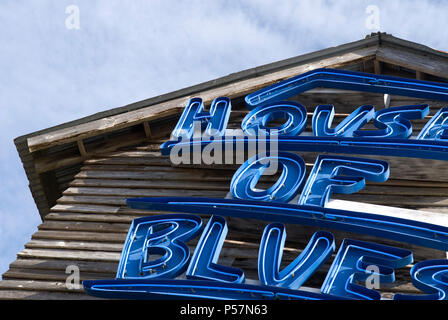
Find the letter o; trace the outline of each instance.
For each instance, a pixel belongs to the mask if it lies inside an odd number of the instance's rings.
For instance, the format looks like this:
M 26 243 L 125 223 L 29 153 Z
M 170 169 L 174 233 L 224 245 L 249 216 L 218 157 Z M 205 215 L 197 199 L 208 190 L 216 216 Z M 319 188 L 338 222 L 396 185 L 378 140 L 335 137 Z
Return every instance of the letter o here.
M 286 203 L 295 197 L 299 191 L 305 176 L 305 162 L 300 156 L 292 153 L 284 152 L 279 152 L 277 156 L 271 156 L 267 153 L 259 154 L 247 160 L 235 173 L 231 181 L 231 191 L 234 198 L 241 199 L 264 201 L 274 201 Z M 266 169 L 270 166 L 272 160 L 281 165 L 282 172 L 278 180 L 269 188 L 265 190 L 256 189 L 256 185 Z

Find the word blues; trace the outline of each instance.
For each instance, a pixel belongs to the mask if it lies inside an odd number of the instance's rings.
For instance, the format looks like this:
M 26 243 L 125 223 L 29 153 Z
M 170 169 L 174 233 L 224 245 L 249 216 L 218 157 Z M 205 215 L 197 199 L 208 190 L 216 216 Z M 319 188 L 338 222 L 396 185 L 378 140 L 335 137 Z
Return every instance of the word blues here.
M 127 297 L 155 297 L 159 294 L 169 297 L 240 299 L 381 299 L 379 292 L 358 284 L 370 277 L 378 277 L 381 283 L 390 283 L 394 281 L 394 270 L 405 266 L 413 262 L 412 252 L 404 249 L 368 242 L 349 239 L 345 239 L 340 246 L 319 292 L 304 291 L 299 289 L 323 264 L 327 262 L 336 249 L 334 237 L 331 233 L 323 231 L 315 232 L 301 253 L 288 265 L 280 270 L 280 266 L 286 235 L 285 225 L 278 223 L 270 223 L 265 227 L 260 243 L 258 257 L 259 282 L 246 283 L 244 273 L 241 269 L 220 265 L 218 260 L 227 232 L 226 220 L 222 216 L 212 215 L 202 232 L 201 220 L 198 216 L 183 214 L 170 214 L 135 219 L 132 224 L 125 244 L 115 280 L 83 281 L 87 292 L 95 295 L 99 291 L 128 293 Z M 447 279 L 448 271 L 448 263 L 444 260 L 429 260 L 415 264 L 411 270 L 411 277 L 426 294 L 417 296 L 399 294 L 395 295 L 394 299 L 445 299 L 448 291 Z M 201 232 L 200 238 L 191 258 L 186 242 L 198 236 Z M 175 277 L 185 273 L 186 280 L 175 280 Z M 376 273 L 370 272 L 371 266 L 375 266 Z

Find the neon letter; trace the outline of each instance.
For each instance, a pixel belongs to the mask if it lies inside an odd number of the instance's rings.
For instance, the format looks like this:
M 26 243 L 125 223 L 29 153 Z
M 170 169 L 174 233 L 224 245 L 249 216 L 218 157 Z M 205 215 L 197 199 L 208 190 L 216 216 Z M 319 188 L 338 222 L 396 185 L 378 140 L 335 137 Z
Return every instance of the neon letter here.
M 192 279 L 212 280 L 219 281 L 228 282 L 243 283 L 245 278 L 242 270 L 217 264 L 219 257 L 219 255 L 228 231 L 226 222 L 223 217 L 214 215 L 210 219 L 200 238 L 186 273 L 186 277 Z
M 171 215 L 160 215 L 135 219 L 131 226 L 125 243 L 117 272 L 116 278 L 120 279 L 145 278 L 173 278 L 185 271 L 190 255 L 186 242 L 197 236 L 200 232 L 202 223 L 200 217 L 192 215 L 182 214 L 173 214 Z
M 380 283 L 392 283 L 395 279 L 394 269 L 405 266 L 413 261 L 413 257 L 412 252 L 404 249 L 367 242 L 348 239 L 345 238 L 340 248 L 321 288 L 322 293 L 357 299 L 370 299 L 368 300 L 380 299 L 380 294 L 375 290 L 364 287 L 355 283 L 357 281 L 363 281 L 371 275 L 371 272 L 367 272 L 367 268 L 373 265 L 378 267 L 379 273 Z
M 423 119 L 429 112 L 429 105 L 411 105 L 409 106 L 402 106 L 383 109 L 376 112 L 373 121 L 374 124 L 379 130 L 359 130 L 354 132 L 355 136 L 362 137 L 389 138 L 402 138 L 406 139 L 410 137 L 412 133 L 412 123 L 408 120 Z
M 332 192 L 348 194 L 354 193 L 362 189 L 365 185 L 365 179 L 377 182 L 383 182 L 387 180 L 389 175 L 389 166 L 387 162 L 379 160 L 338 156 L 326 156 L 319 155 L 304 187 L 299 200 L 299 205 L 314 205 L 324 207 L 330 197 Z
M 278 135 L 293 136 L 298 135 L 306 128 L 307 115 L 306 108 L 298 103 L 290 101 L 280 101 L 257 107 L 250 112 L 242 121 L 242 129 L 246 134 L 254 136 L 260 135 L 264 136 L 269 135 Z M 267 124 L 272 121 L 277 119 L 285 119 L 285 122 L 281 126 L 275 127 L 268 127 Z
M 394 300 L 448 300 L 448 260 L 444 259 L 438 260 L 429 260 L 416 263 L 411 270 L 411 277 L 413 285 L 427 294 L 425 295 L 412 295 L 398 294 L 394 295 Z
M 244 199 L 266 201 L 270 201 L 287 202 L 296 196 L 303 182 L 305 174 L 305 161 L 298 155 L 286 152 L 279 152 L 277 157 L 269 156 L 268 153 L 259 154 L 247 160 L 235 173 L 231 181 L 231 191 L 233 196 L 237 199 Z M 266 190 L 255 189 L 260 178 L 268 167 L 270 168 L 278 163 L 281 164 L 283 170 L 279 178 L 275 184 Z
M 258 269 L 260 281 L 263 285 L 268 285 L 279 286 L 291 289 L 298 289 L 332 254 L 335 247 L 334 238 L 332 234 L 327 232 L 321 231 L 315 233 L 306 247 L 296 259 L 281 271 L 279 271 L 286 236 L 285 225 L 278 223 L 271 223 L 265 228 L 261 242 L 259 252 Z
M 361 106 L 344 119 L 341 123 L 337 125 L 335 129 L 331 129 L 331 126 L 335 112 L 333 105 L 321 105 L 317 106 L 313 115 L 312 121 L 313 135 L 319 137 L 328 137 L 332 136 L 353 137 L 354 131 L 358 130 L 374 117 L 374 107 L 370 105 Z
M 176 126 L 172 132 L 171 140 L 185 139 L 189 139 L 193 136 L 194 122 L 197 121 L 201 123 L 201 128 L 204 132 L 206 136 L 223 136 L 225 132 L 230 115 L 231 109 L 231 102 L 229 98 L 225 97 L 220 97 L 213 100 L 209 112 L 203 111 L 204 106 L 201 98 L 194 98 L 190 99 L 181 116 Z

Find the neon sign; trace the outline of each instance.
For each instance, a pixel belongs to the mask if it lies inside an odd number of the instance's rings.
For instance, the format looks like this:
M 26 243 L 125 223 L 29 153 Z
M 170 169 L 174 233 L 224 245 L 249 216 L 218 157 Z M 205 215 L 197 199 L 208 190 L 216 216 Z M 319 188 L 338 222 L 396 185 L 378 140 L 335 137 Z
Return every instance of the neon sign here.
M 307 109 L 298 103 L 282 100 L 316 87 L 325 87 L 395 94 L 448 101 L 448 86 L 430 82 L 327 69 L 319 69 L 265 88 L 246 97 L 247 106 L 251 111 L 242 122 L 242 129 L 246 136 L 225 138 L 231 107 L 230 99 L 223 97 L 214 100 L 209 112 L 205 112 L 201 98 L 191 98 L 169 140 L 161 146 L 162 154 L 168 154 L 175 148 L 182 147 L 185 153 L 198 147 L 201 151 L 212 143 L 236 149 L 238 143 L 248 145 L 253 141 L 271 144 L 274 139 L 279 152 L 259 153 L 251 157 L 235 172 L 230 185 L 231 199 L 166 197 L 127 199 L 127 206 L 137 209 L 170 211 L 177 213 L 135 219 L 131 225 L 126 239 L 115 279 L 83 281 L 87 293 L 95 296 L 113 298 L 158 299 L 162 298 L 185 299 L 309 299 L 314 300 L 337 299 L 381 299 L 380 292 L 358 284 L 372 274 L 379 278 L 382 283 L 392 283 L 395 279 L 395 270 L 413 263 L 413 254 L 410 250 L 347 238 L 337 249 L 333 234 L 326 231 L 315 232 L 301 253 L 287 267 L 280 269 L 286 234 L 285 223 L 315 226 L 398 241 L 448 252 L 448 227 L 384 215 L 326 208 L 326 204 L 333 193 L 351 194 L 361 190 L 367 181 L 384 182 L 389 178 L 389 166 L 386 161 L 346 156 L 320 155 L 306 179 L 304 159 L 291 151 L 323 151 L 327 153 L 368 154 L 448 160 L 448 109 L 443 108 L 427 123 L 416 139 L 409 139 L 412 133 L 411 120 L 424 118 L 429 112 L 428 105 L 402 106 L 375 111 L 373 106 L 361 106 L 334 128 L 332 124 L 334 109 L 329 105 L 318 106 L 312 116 L 313 136 L 300 137 L 306 125 Z M 237 217 L 261 220 L 267 223 L 260 240 L 258 256 L 258 281 L 247 281 L 243 270 L 218 264 L 218 260 L 228 230 L 225 217 Z M 419 295 L 396 294 L 393 299 L 447 299 L 448 287 L 448 260 L 429 260 L 416 263 L 411 269 L 410 276 L 413 284 L 425 294 Z M 302 285 L 334 254 L 334 259 L 319 291 L 303 290 Z M 273 162 L 282 171 L 278 179 L 268 190 L 258 190 L 255 185 Z M 199 241 L 191 255 L 187 242 L 198 237 Z M 284 119 L 284 124 L 274 128 L 267 125 L 271 120 Z M 194 122 L 198 123 L 204 139 L 196 140 Z M 210 219 L 204 227 L 198 214 L 209 215 Z M 372 119 L 376 130 L 361 130 Z M 376 269 L 369 273 L 371 265 Z

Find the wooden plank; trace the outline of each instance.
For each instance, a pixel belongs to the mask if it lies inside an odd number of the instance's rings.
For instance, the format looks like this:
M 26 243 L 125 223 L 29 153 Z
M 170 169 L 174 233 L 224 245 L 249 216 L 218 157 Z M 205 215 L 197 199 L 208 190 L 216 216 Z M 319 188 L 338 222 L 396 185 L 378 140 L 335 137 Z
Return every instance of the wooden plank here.
M 80 268 L 80 272 L 95 273 L 99 273 L 112 276 L 116 274 L 116 271 L 118 266 L 118 262 L 81 261 L 81 260 L 74 262 L 73 260 L 59 259 L 41 259 L 29 258 L 23 259 L 19 258 L 10 264 L 10 268 L 28 269 L 37 270 L 46 270 L 65 271 L 67 267 L 74 264 Z
M 44 270 L 24 269 L 16 268 L 12 268 L 2 275 L 2 280 L 26 280 L 49 281 L 58 281 L 65 282 L 69 274 L 65 273 L 65 270 L 52 271 Z M 80 271 L 79 275 L 80 277 L 80 282 L 87 280 L 112 279 L 115 278 L 110 275 L 106 275 L 99 273 L 93 273 L 93 274 Z
M 146 137 L 149 139 L 151 139 L 151 135 L 152 136 L 150 127 L 148 121 L 144 121 L 143 124 L 144 129 Z
M 140 172 L 167 172 L 167 173 L 175 171 L 180 172 L 184 172 L 195 168 L 189 167 L 181 168 L 172 166 L 171 163 L 167 163 L 163 164 L 162 163 L 158 164 L 152 164 L 148 166 L 136 165 L 129 165 L 123 164 L 115 165 L 111 164 L 103 165 L 91 165 L 83 166 L 80 171 L 82 172 L 105 171 L 117 171 Z
M 178 186 L 178 188 L 167 189 L 163 189 L 160 187 L 156 189 L 143 189 L 121 188 L 111 188 L 89 187 L 70 187 L 62 193 L 65 196 L 84 196 L 82 195 L 91 196 L 103 196 L 105 197 L 114 196 L 126 198 L 131 197 L 159 197 L 169 195 L 173 195 L 189 197 L 195 196 L 214 197 L 225 197 L 228 191 L 229 190 L 212 190 L 205 188 L 199 190 L 195 189 L 185 189 L 184 187 Z
M 382 183 L 368 182 L 368 185 L 373 186 L 383 186 L 387 187 L 392 186 L 399 186 L 406 187 L 411 186 L 421 188 L 448 188 L 448 184 L 447 182 L 439 181 L 423 181 L 419 180 L 401 179 L 390 179 L 385 182 Z
M 379 60 L 375 59 L 373 60 L 374 68 L 374 73 L 377 74 L 382 74 L 382 69 L 381 62 Z
M 102 165 L 104 169 L 108 165 L 115 165 L 116 167 L 120 167 L 124 165 L 130 169 L 134 166 L 167 166 L 171 166 L 171 160 L 167 157 L 143 157 L 129 157 L 104 157 L 86 160 L 82 169 L 85 170 L 98 169 L 98 166 L 90 166 L 93 165 Z
M 416 79 L 419 80 L 425 80 L 426 76 L 425 78 L 425 73 L 420 71 L 416 71 Z
M 24 249 L 18 253 L 18 258 L 49 259 L 54 259 L 75 260 L 109 262 L 119 262 L 121 254 L 118 252 L 113 252 L 95 251 L 94 253 L 86 251 L 74 250 L 43 249 Z
M 86 157 L 87 155 L 87 154 L 84 144 L 82 140 L 77 140 L 77 142 L 78 148 L 82 157 Z
M 63 292 L 84 293 L 82 286 L 78 289 L 71 289 L 71 290 L 67 288 L 65 282 L 45 281 L 23 280 L 2 280 L 0 283 L 0 290 L 4 289 L 8 289 L 17 290 L 19 287 L 21 290 L 42 291 L 59 292 Z
M 139 216 L 128 215 L 120 214 L 122 215 L 104 214 L 97 214 L 93 213 L 85 214 L 66 212 L 51 212 L 45 217 L 45 221 L 74 221 L 97 222 L 106 222 L 111 223 L 115 222 L 122 223 L 128 223 L 128 224 Z
M 40 240 L 45 239 L 51 240 L 70 241 L 70 240 L 77 241 L 107 242 L 112 243 L 118 243 L 123 244 L 126 238 L 126 233 L 102 233 L 92 232 L 70 231 L 63 231 L 43 230 L 39 230 L 32 235 L 32 239 Z M 51 254 L 50 256 L 45 256 L 45 258 L 52 258 Z
M 74 204 L 58 204 L 52 207 L 51 212 L 58 213 L 70 213 L 93 214 L 110 214 L 115 215 L 118 213 L 119 215 L 138 216 L 145 216 L 153 214 L 159 214 L 163 212 L 159 211 L 152 211 L 131 209 L 126 207 L 110 206 L 73 203 Z
M 180 113 L 185 105 L 187 99 L 182 98 L 171 101 L 167 103 L 159 104 L 118 115 L 106 117 L 101 119 L 81 124 L 75 126 L 28 138 L 28 145 L 30 152 L 32 152 L 53 146 L 68 143 L 106 133 L 112 131 L 117 130 L 155 119 L 167 117 Z
M 448 189 L 444 188 L 436 187 L 429 187 L 425 188 L 419 187 L 415 187 L 411 185 L 403 186 L 391 186 L 375 185 L 371 185 L 367 184 L 365 188 L 358 192 L 359 194 L 384 195 L 389 195 L 412 196 L 421 196 L 444 197 L 448 197 Z
M 112 152 L 106 153 L 102 153 L 99 158 L 95 158 L 89 159 L 84 162 L 87 164 L 93 164 L 98 161 L 101 161 L 107 159 L 113 159 L 120 160 L 118 159 L 127 160 L 149 160 L 157 158 L 158 159 L 170 159 L 166 156 L 162 156 L 162 155 L 158 149 L 157 152 L 144 150 L 138 150 L 137 147 L 133 147 L 128 150 L 123 150 Z M 154 139 L 148 142 L 148 144 L 154 143 Z M 161 141 L 157 143 L 159 147 L 159 145 L 165 141 Z
M 173 171 L 168 174 L 164 172 L 143 172 L 121 171 L 83 171 L 76 175 L 76 178 L 114 179 L 121 179 L 144 180 L 171 180 L 194 181 L 223 181 L 230 182 L 232 175 L 225 175 L 218 171 L 215 171 L 213 175 L 209 174 L 197 169 L 192 169 L 188 172 L 184 171 Z
M 153 119 L 165 117 L 180 113 L 182 109 L 186 104 L 190 97 L 188 96 L 171 100 L 167 102 L 156 104 L 136 110 L 113 116 L 106 117 L 101 119 L 40 135 L 28 138 L 27 142 L 30 152 L 32 152 L 53 146 L 67 143 L 105 133 L 148 121 Z M 337 67 L 371 58 L 376 53 L 376 47 L 368 47 L 338 56 L 331 57 L 314 62 L 286 69 L 246 80 L 240 81 L 219 87 L 199 92 L 194 96 L 201 96 L 205 104 L 210 104 L 215 97 L 222 96 L 226 96 L 232 98 L 243 95 L 276 82 L 317 68 L 326 67 Z
M 68 185 L 71 187 L 88 187 L 111 188 L 128 188 L 137 189 L 141 188 L 145 189 L 149 188 L 160 189 L 179 189 L 183 182 L 172 180 L 130 180 L 98 179 L 90 178 L 88 179 L 75 179 Z M 188 181 L 188 190 L 214 190 L 229 191 L 229 186 L 223 183 L 215 182 L 193 181 Z
M 145 173 L 160 172 L 169 173 L 173 172 L 181 174 L 182 173 L 187 173 L 191 174 L 198 173 L 213 175 L 224 174 L 232 175 L 235 170 L 239 168 L 240 164 L 215 164 L 207 165 L 202 163 L 198 164 L 189 163 L 185 164 L 175 165 L 169 163 L 165 165 L 151 165 L 147 166 L 131 165 L 127 165 L 123 164 L 119 165 L 93 165 L 83 166 L 80 171 L 83 172 L 102 172 L 100 171 L 109 172 L 141 172 Z M 220 170 L 219 174 L 216 170 Z
M 87 295 L 88 294 L 83 293 L 59 292 L 46 292 L 31 290 L 16 290 L 12 289 L 8 290 L 4 289 L 0 289 L 0 300 L 104 300 L 102 299 Z
M 78 231 L 83 231 L 108 232 L 116 233 L 123 232 L 127 232 L 129 228 L 129 224 L 117 223 L 101 222 L 103 223 L 91 222 L 67 221 L 46 221 L 37 227 L 40 230 L 55 230 Z
M 37 173 L 42 173 L 63 167 L 72 166 L 83 162 L 86 158 L 86 156 L 74 154 L 75 155 L 62 155 L 58 153 L 47 156 L 42 156 L 34 159 L 34 165 Z M 101 153 L 114 151 L 126 146 L 135 145 L 145 141 L 147 139 L 143 133 L 137 133 L 130 133 L 107 142 L 96 142 L 89 145 L 89 156 L 94 156 Z
M 25 244 L 25 248 L 30 249 L 64 249 L 73 250 L 96 251 L 121 252 L 123 246 L 122 244 L 110 243 L 83 242 L 81 241 L 69 241 L 47 240 L 32 240 Z
M 448 170 L 445 162 L 438 160 L 416 159 L 410 158 L 403 162 L 403 158 L 397 157 L 371 156 L 372 158 L 385 160 L 389 162 L 391 167 L 391 179 L 402 179 L 404 176 L 406 179 L 434 181 L 448 181 Z M 179 166 L 175 168 L 171 167 L 139 166 L 126 166 L 114 165 L 109 167 L 108 165 L 99 165 L 97 166 L 87 166 L 83 167 L 83 171 L 76 177 L 81 178 L 88 176 L 94 177 L 96 176 L 100 179 L 107 178 L 109 179 L 114 178 L 110 175 L 115 175 L 119 178 L 128 176 L 125 172 L 144 171 L 171 171 L 176 172 L 176 175 L 181 175 L 185 172 L 193 172 L 187 170 L 197 170 L 200 168 L 205 170 L 212 175 L 219 175 L 228 174 L 229 178 L 234 175 L 235 167 L 223 165 L 222 166 L 214 165 L 213 168 L 226 170 L 218 173 L 210 169 L 210 166 L 196 165 L 197 169 L 193 169 L 194 165 Z M 314 163 L 317 153 L 303 152 L 300 154 L 307 163 Z M 146 173 L 141 176 L 141 178 L 147 177 L 150 178 L 150 174 Z M 134 177 L 138 179 L 135 173 L 127 177 L 129 178 Z M 92 172 L 90 171 L 105 171 L 102 173 Z M 105 173 L 114 170 L 111 174 Z M 160 175 L 155 175 L 155 178 L 160 177 Z M 112 173 L 119 171 L 122 173 Z
M 89 205 L 81 204 L 57 204 L 51 208 L 51 212 L 65 212 L 88 213 L 109 213 L 113 214 L 117 213 L 120 209 L 120 208 L 116 206 L 97 205 L 93 205 L 87 204 Z

